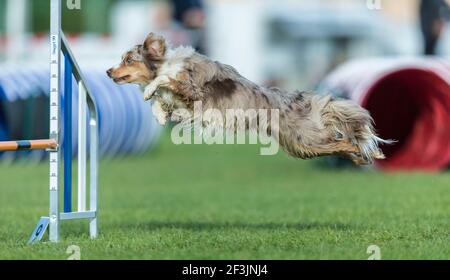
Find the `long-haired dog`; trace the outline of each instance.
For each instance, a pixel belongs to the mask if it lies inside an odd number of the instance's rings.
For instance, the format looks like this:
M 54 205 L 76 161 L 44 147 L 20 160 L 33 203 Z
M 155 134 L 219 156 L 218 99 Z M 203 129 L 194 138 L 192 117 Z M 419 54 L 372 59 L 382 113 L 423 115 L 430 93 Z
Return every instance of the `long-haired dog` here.
M 375 159 L 383 159 L 384 155 L 377 145 L 390 142 L 380 139 L 374 132 L 372 118 L 366 110 L 351 101 L 335 99 L 329 96 L 316 95 L 299 91 L 289 92 L 273 87 L 269 88 L 258 85 L 241 76 L 233 67 L 212 60 L 196 52 L 191 47 L 179 47 L 171 50 L 163 37 L 150 33 L 142 45 L 137 45 L 123 55 L 121 63 L 106 72 L 117 84 L 132 83 L 139 84 L 144 92 L 144 100 L 154 99 L 152 112 L 161 124 L 165 124 L 169 118 L 178 122 L 188 120 L 191 116 L 175 113 L 181 108 L 192 112 L 194 102 L 201 101 L 204 109 L 214 108 L 224 112 L 228 109 L 279 109 L 279 130 L 278 141 L 283 149 L 291 156 L 305 158 L 327 155 L 339 155 L 349 158 L 358 164 L 370 164 Z

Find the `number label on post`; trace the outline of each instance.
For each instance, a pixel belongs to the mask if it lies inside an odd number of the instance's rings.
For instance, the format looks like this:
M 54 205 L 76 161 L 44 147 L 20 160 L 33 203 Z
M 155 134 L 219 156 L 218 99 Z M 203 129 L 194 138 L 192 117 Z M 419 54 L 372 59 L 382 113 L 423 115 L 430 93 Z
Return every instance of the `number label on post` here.
M 41 217 L 33 232 L 32 233 L 28 242 L 28 244 L 31 244 L 40 241 L 45 233 L 50 221 L 49 217 Z

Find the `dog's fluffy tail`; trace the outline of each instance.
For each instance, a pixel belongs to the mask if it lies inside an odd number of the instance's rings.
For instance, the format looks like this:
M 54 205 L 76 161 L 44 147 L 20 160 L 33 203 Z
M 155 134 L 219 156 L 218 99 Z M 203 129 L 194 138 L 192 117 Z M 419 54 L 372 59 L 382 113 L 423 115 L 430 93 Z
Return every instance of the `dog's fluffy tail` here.
M 349 156 L 356 164 L 371 164 L 376 159 L 384 159 L 385 157 L 379 146 L 381 144 L 391 144 L 396 141 L 382 139 L 376 135 L 373 125 L 373 120 L 368 111 L 355 103 L 347 100 L 330 100 L 328 104 L 324 108 L 323 115 L 324 125 L 330 128 L 331 126 L 334 133 L 357 147 L 360 152 L 348 154 Z
M 353 155 L 357 161 L 354 162 L 361 164 L 371 164 L 376 159 L 385 159 L 385 156 L 379 147 L 379 145 L 384 144 L 391 144 L 396 141 L 390 140 L 385 140 L 377 136 L 373 131 L 372 127 L 366 127 L 365 130 L 367 131 L 365 136 L 355 138 L 356 145 L 357 145 L 361 153 Z

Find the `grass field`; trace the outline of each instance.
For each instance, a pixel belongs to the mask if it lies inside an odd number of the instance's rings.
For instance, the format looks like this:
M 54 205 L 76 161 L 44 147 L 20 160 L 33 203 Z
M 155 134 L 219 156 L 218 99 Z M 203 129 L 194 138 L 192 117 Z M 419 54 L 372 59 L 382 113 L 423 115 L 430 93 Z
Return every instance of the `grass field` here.
M 0 259 L 67 259 L 66 248 L 73 244 L 81 247 L 81 259 L 368 259 L 367 247 L 373 244 L 380 247 L 382 259 L 450 259 L 450 173 L 434 174 L 385 174 L 372 171 L 322 169 L 313 161 L 294 160 L 281 153 L 276 156 L 259 156 L 259 146 L 192 145 L 174 146 L 166 134 L 159 147 L 145 155 L 102 161 L 100 181 L 100 238 L 94 241 L 87 237 L 87 222 L 64 222 L 62 226 L 63 241 L 57 244 L 43 243 L 30 246 L 25 244 L 39 216 L 48 214 L 48 164 L 44 163 L 36 166 L 24 163 L 0 166 Z

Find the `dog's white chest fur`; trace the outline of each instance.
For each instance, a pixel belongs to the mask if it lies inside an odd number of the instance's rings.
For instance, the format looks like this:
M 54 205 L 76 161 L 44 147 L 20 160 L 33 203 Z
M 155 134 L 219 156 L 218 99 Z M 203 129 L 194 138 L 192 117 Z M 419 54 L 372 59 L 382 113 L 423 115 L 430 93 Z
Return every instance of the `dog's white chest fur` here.
M 171 79 L 176 79 L 179 72 L 183 70 L 184 64 L 184 60 L 189 57 L 192 56 L 195 51 L 190 47 L 179 47 L 168 52 L 166 60 L 158 71 L 158 76 L 150 84 L 146 86 L 145 91 L 146 98 L 156 93 L 154 97 L 153 112 L 159 123 L 163 125 L 166 123 L 168 118 L 174 110 L 186 107 L 184 102 L 181 101 L 178 96 L 166 89 L 158 89 L 159 85 Z M 190 116 L 181 116 L 176 114 L 171 116 L 174 121 L 179 121 Z
M 156 94 L 154 98 L 159 102 L 160 102 L 166 107 L 169 109 L 171 108 L 175 108 L 177 104 L 177 99 L 174 94 L 170 91 L 165 89 L 159 89 Z
M 186 114 L 186 110 L 176 110 L 179 109 L 186 108 L 185 103 L 180 100 L 175 94 L 168 90 L 160 89 L 153 98 L 154 102 L 152 108 L 153 113 L 156 118 L 161 125 L 164 125 L 167 121 L 170 116 L 172 121 L 179 122 L 191 118 L 190 114 Z

